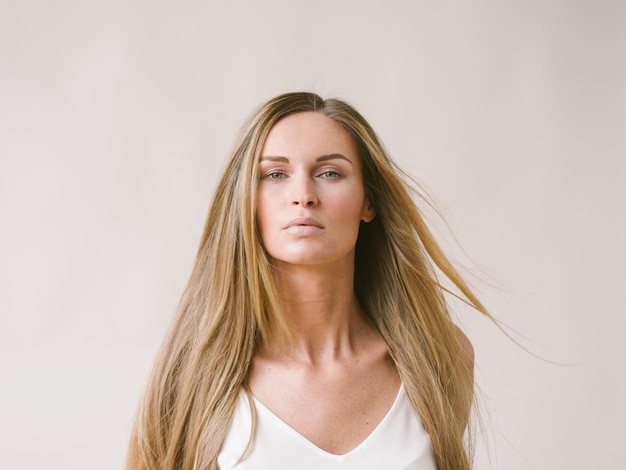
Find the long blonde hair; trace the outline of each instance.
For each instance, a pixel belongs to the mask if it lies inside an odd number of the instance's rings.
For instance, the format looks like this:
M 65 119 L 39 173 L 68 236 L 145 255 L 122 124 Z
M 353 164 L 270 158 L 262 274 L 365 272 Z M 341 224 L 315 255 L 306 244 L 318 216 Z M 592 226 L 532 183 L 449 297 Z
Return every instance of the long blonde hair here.
M 430 435 L 439 470 L 462 470 L 471 468 L 463 437 L 467 420 L 465 413 L 473 396 L 473 375 L 452 322 L 444 296 L 445 289 L 438 280 L 437 269 L 455 285 L 463 299 L 485 315 L 489 315 L 436 243 L 412 198 L 412 190 L 383 148 L 372 128 L 356 110 L 341 100 L 323 98 L 311 93 L 288 93 L 275 98 L 260 107 L 244 126 L 213 198 L 192 273 L 175 317 L 162 345 L 138 410 L 127 457 L 127 469 L 194 470 L 217 468 L 217 457 L 228 430 L 238 396 L 245 383 L 254 355 L 273 327 L 286 328 L 272 276 L 270 263 L 261 244 L 256 222 L 256 198 L 260 152 L 270 130 L 276 122 L 289 115 L 309 111 L 322 113 L 341 125 L 355 139 L 362 162 L 364 185 L 378 215 L 371 223 L 362 224 L 357 242 L 355 261 L 355 293 L 361 307 L 383 336 L 410 399 Z

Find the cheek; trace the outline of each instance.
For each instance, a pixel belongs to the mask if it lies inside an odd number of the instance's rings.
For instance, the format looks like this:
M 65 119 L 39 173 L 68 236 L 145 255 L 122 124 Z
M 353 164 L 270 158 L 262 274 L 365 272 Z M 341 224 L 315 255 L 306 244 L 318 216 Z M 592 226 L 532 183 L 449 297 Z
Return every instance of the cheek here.
M 260 190 L 257 192 L 256 205 L 256 219 L 257 229 L 261 243 L 266 249 L 276 240 L 277 234 L 277 229 L 280 224 L 278 215 L 280 211 L 277 195 L 268 190 Z
M 276 195 L 271 194 L 271 191 L 268 191 L 268 188 L 261 187 L 257 190 L 256 205 L 256 214 L 257 222 L 260 224 L 264 222 L 267 224 L 268 218 L 271 214 L 275 212 L 275 208 L 272 207 L 272 203 L 277 200 Z
M 332 204 L 333 209 L 332 211 L 336 218 L 342 221 L 347 226 L 359 225 L 364 207 L 364 194 L 359 191 L 350 191 L 340 197 L 330 200 L 329 204 Z

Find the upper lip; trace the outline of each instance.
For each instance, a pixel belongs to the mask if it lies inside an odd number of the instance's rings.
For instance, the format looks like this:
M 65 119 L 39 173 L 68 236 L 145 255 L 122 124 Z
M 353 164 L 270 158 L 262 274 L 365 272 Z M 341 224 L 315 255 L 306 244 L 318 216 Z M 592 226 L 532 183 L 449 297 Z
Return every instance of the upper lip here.
M 322 224 L 316 220 L 312 218 L 308 217 L 297 217 L 288 222 L 288 224 L 283 228 L 288 228 L 294 226 L 313 226 L 323 228 Z

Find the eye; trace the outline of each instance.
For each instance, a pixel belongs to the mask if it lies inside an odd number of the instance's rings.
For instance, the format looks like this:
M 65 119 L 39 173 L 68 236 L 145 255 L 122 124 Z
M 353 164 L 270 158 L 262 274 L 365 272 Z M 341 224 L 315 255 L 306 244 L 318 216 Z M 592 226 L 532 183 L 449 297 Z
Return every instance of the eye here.
M 275 181 L 284 179 L 285 175 L 283 172 L 275 171 L 273 171 L 266 174 L 265 177 L 270 180 Z
M 325 179 L 337 179 L 341 177 L 341 174 L 335 171 L 329 170 L 322 172 L 319 176 Z

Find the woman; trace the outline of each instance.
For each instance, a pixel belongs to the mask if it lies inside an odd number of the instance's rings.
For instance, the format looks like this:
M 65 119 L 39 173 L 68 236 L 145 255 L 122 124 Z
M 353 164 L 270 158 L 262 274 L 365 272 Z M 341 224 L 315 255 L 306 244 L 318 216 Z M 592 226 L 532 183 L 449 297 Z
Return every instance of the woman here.
M 471 468 L 463 440 L 473 396 L 473 352 L 468 340 L 452 323 L 435 268 L 452 281 L 466 301 L 482 313 L 489 315 L 438 247 L 411 198 L 410 191 L 364 117 L 344 102 L 307 93 L 289 93 L 272 99 L 256 111 L 243 128 L 230 161 L 220 181 L 211 206 L 192 274 L 174 321 L 161 348 L 136 419 L 127 460 L 127 469 L 286 468 L 400 468 L 454 470 Z

